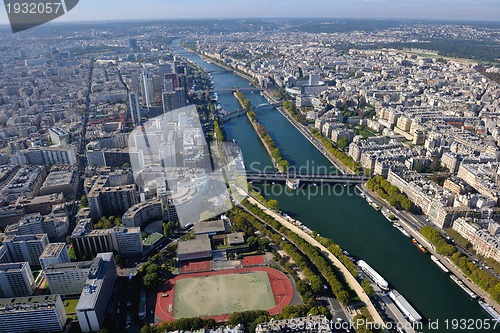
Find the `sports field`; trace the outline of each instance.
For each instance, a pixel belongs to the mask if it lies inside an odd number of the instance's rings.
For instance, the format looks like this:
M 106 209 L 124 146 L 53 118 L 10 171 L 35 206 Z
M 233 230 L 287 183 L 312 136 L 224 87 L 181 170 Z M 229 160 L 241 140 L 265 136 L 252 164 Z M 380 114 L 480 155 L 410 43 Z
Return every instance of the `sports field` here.
M 270 309 L 276 306 L 275 300 L 269 279 L 268 273 L 261 271 L 242 273 L 185 278 L 176 282 L 175 286 L 174 317 L 179 318 L 201 317 L 216 316 L 236 312 L 251 310 L 261 310 Z

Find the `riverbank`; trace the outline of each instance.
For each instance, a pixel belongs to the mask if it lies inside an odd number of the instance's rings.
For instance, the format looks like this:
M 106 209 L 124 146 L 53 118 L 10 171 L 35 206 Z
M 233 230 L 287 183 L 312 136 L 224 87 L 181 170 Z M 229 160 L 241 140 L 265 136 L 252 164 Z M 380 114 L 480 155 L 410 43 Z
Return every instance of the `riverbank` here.
M 289 162 L 283 158 L 281 152 L 272 139 L 265 128 L 265 127 L 260 124 L 249 100 L 240 92 L 235 92 L 234 95 L 237 100 L 242 108 L 246 110 L 246 115 L 255 131 L 270 157 L 273 164 L 276 169 L 281 172 L 287 172 L 289 167 Z
M 366 306 L 375 323 L 383 325 L 383 320 L 369 297 L 363 289 L 360 283 L 356 279 L 337 257 L 336 257 L 324 246 L 318 241 L 310 235 L 287 220 L 277 213 L 271 210 L 250 196 L 247 199 L 250 203 L 260 208 L 264 212 L 282 225 L 296 234 L 312 246 L 318 247 L 321 251 L 330 261 L 343 275 L 347 284 L 357 294 L 360 299 Z
M 332 163 L 342 174 L 356 174 L 344 164 L 337 158 L 329 153 L 323 143 L 313 136 L 308 127 L 300 123 L 296 120 L 282 107 L 276 107 L 276 110 L 298 130 L 308 141 Z M 270 104 L 274 104 L 279 102 L 273 98 L 268 91 L 264 91 L 263 96 L 268 100 Z
M 438 254 L 434 246 L 420 233 L 419 228 L 408 219 L 415 219 L 411 213 L 402 213 L 391 206 L 387 201 L 376 194 L 363 185 L 362 190 L 365 195 L 381 206 L 399 219 L 399 224 L 431 254 L 440 259 L 440 262 L 464 283 L 468 287 L 475 293 L 486 301 L 498 311 L 500 311 L 500 305 L 493 300 L 488 293 L 483 290 L 469 279 L 457 266 L 453 264 L 449 258 Z
M 395 287 L 429 321 L 442 323 L 446 320 L 457 318 L 472 320 L 491 320 L 490 316 L 474 301 L 467 295 L 426 256 L 419 251 L 395 228 L 380 214 L 373 209 L 359 196 L 321 191 L 319 187 L 310 187 L 301 191 L 295 191 L 292 195 L 280 192 L 281 185 L 261 185 L 268 198 L 278 200 L 282 210 L 295 219 L 299 219 L 307 227 L 334 241 L 354 256 L 365 260 Z M 283 115 L 271 109 L 259 113 L 259 119 L 280 143 L 280 149 L 300 168 L 311 167 L 309 163 L 314 163 L 314 167 L 333 169 L 330 161 L 302 135 L 296 132 L 295 126 L 287 120 L 283 119 Z M 273 168 L 265 149 L 261 146 L 253 129 L 245 118 L 236 118 L 224 124 L 229 140 L 236 140 L 241 147 L 248 164 L 253 162 L 258 170 Z M 210 64 L 191 52 L 185 56 L 209 72 L 214 71 L 213 80 L 219 89 L 231 89 L 248 86 L 248 82 L 233 73 L 227 73 L 214 63 Z M 222 106 L 228 110 L 236 110 L 240 106 L 231 93 L 221 93 L 220 97 Z M 267 102 L 262 96 L 255 94 L 249 97 L 255 105 Z M 467 331 L 446 329 L 440 325 L 439 332 L 467 333 Z M 427 327 L 420 331 L 430 333 L 434 330 Z M 490 333 L 492 331 L 478 329 L 474 332 Z M 184 51 L 177 47 L 178 53 Z

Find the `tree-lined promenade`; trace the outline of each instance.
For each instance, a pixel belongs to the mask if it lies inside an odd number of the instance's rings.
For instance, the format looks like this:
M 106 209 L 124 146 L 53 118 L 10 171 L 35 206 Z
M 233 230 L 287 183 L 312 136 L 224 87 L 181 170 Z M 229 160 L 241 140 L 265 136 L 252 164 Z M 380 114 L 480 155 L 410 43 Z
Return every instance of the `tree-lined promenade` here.
M 254 129 L 257 133 L 260 139 L 271 158 L 274 165 L 280 172 L 287 172 L 289 168 L 289 162 L 282 156 L 281 152 L 272 139 L 265 128 L 260 124 L 254 111 L 250 101 L 246 98 L 244 94 L 239 91 L 234 93 L 235 96 L 240 104 L 245 110 L 248 117 Z
M 297 235 L 297 237 L 308 243 L 312 246 L 319 249 L 343 276 L 347 284 L 358 296 L 361 301 L 365 304 L 369 314 L 374 322 L 381 325 L 383 324 L 383 320 L 369 297 L 361 285 L 351 273 L 349 269 L 319 241 L 281 216 L 277 213 L 269 209 L 261 203 L 249 196 L 248 202 L 257 207 L 264 213 L 270 217 L 275 221 Z

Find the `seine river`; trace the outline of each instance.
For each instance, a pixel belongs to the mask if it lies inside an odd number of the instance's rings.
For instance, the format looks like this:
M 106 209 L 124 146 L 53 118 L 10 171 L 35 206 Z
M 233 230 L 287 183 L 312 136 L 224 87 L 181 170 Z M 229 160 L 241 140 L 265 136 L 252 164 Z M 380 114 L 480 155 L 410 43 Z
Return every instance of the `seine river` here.
M 423 332 L 500 332 L 500 324 L 497 330 L 481 330 L 481 320 L 493 320 L 488 314 L 431 261 L 430 256 L 422 253 L 403 235 L 386 220 L 381 213 L 375 210 L 361 197 L 356 195 L 353 187 L 309 186 L 294 192 L 286 189 L 284 185 L 260 185 L 259 188 L 268 199 L 277 199 L 280 204 L 280 209 L 322 235 L 331 239 L 351 254 L 366 261 L 412 304 L 425 320 L 434 324 L 434 329 L 424 327 Z M 259 120 L 266 128 L 286 159 L 296 168 L 303 172 L 336 172 L 331 164 L 308 140 L 273 107 L 264 107 L 256 111 Z M 273 167 L 267 153 L 246 117 L 242 116 L 224 123 L 224 127 L 229 140 L 235 140 L 242 150 L 247 169 L 255 171 Z M 212 75 L 216 90 L 237 87 L 251 87 L 248 81 L 232 73 L 220 73 L 222 69 L 179 47 L 178 39 L 171 46 L 173 50 L 208 71 L 213 71 Z M 231 92 L 219 92 L 219 100 L 225 110 L 235 110 L 241 108 Z M 469 329 L 452 329 L 453 320 L 476 319 L 480 322 Z M 244 92 L 254 106 L 268 102 L 257 92 Z

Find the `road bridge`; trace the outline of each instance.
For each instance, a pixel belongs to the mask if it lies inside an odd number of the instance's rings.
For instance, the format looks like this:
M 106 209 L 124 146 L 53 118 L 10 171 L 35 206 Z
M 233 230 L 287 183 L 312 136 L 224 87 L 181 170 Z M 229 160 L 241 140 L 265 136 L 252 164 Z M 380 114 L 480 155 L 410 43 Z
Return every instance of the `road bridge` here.
M 340 174 L 336 175 L 326 175 L 304 174 L 282 173 L 263 173 L 247 172 L 246 174 L 247 180 L 251 181 L 274 182 L 284 182 L 288 179 L 296 179 L 302 182 L 307 183 L 312 183 L 337 184 L 335 183 L 350 185 L 357 185 L 362 183 L 368 180 L 367 176 L 361 175 Z

